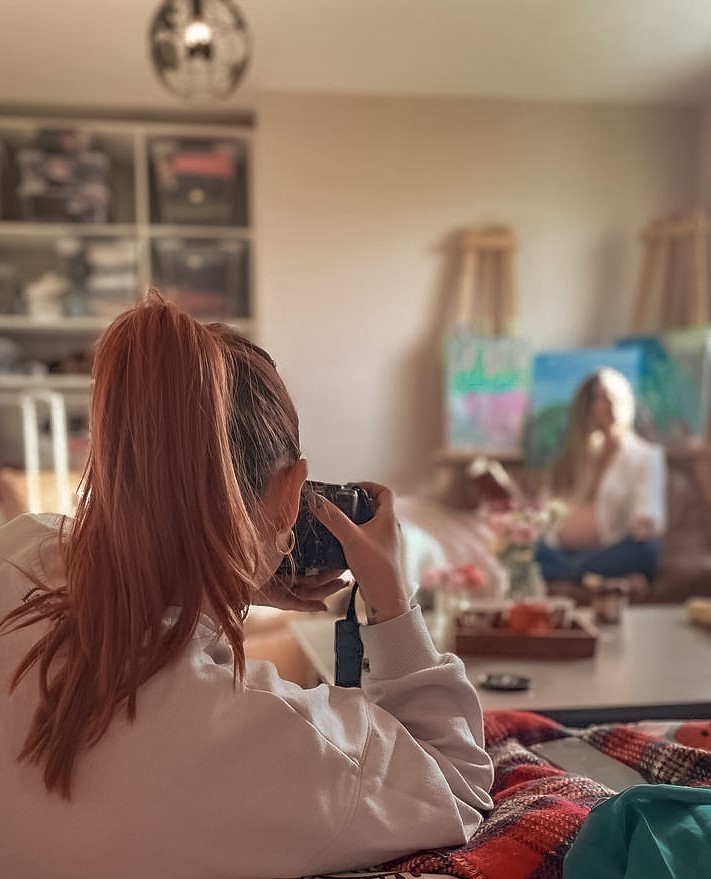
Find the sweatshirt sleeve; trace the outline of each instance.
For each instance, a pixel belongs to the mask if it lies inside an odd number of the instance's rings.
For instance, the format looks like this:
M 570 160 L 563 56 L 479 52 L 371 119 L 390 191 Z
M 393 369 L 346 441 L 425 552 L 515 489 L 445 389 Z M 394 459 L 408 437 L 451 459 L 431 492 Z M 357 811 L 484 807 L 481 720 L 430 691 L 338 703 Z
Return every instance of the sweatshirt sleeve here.
M 400 617 L 361 629 L 369 670 L 364 676 L 363 693 L 368 704 L 368 732 L 361 760 L 358 790 L 350 816 L 337 837 L 308 864 L 308 872 L 332 869 L 334 864 L 377 864 L 414 851 L 465 843 L 482 821 L 482 812 L 493 808 L 489 793 L 493 780 L 492 762 L 484 750 L 482 713 L 477 695 L 466 675 L 463 664 L 456 656 L 436 652 L 418 606 Z

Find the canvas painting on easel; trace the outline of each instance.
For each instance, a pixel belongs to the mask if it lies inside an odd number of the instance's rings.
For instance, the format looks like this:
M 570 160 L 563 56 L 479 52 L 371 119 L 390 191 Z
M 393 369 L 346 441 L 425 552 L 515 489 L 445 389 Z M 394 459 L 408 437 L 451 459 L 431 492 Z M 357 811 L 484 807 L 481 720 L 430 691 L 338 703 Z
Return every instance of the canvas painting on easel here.
M 619 346 L 634 346 L 642 351 L 639 392 L 637 402 L 637 431 L 651 441 L 680 446 L 695 438 L 703 439 L 707 437 L 711 391 L 711 327 L 703 326 L 663 331 L 655 335 L 635 336 L 620 340 Z
M 525 446 L 527 462 L 530 467 L 539 468 L 549 465 L 560 451 L 567 423 L 569 406 L 576 389 L 585 377 L 596 370 L 606 367 L 616 369 L 628 379 L 637 397 L 640 376 L 641 354 L 639 347 L 631 345 L 626 347 L 581 349 L 575 350 L 546 352 L 538 354 L 534 357 L 529 421 L 526 429 Z
M 527 414 L 531 360 L 528 344 L 521 339 L 480 337 L 464 330 L 451 332 L 445 342 L 445 378 L 446 440 L 449 448 L 466 448 L 493 454 L 521 450 Z

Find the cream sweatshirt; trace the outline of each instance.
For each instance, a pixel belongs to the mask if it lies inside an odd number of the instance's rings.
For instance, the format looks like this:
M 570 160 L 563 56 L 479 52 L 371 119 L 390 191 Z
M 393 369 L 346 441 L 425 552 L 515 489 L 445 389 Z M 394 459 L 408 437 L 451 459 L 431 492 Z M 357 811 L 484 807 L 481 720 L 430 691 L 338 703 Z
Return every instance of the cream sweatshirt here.
M 231 648 L 219 639 L 212 622 L 204 617 L 181 658 L 152 677 L 140 690 L 134 723 L 119 709 L 105 737 L 78 757 L 70 802 L 44 790 L 40 768 L 16 760 L 37 703 L 37 677 L 31 673 L 11 696 L 7 687 L 11 674 L 39 633 L 37 628 L 0 636 L 0 876 L 4 879 L 223 879 L 292 877 L 371 865 L 417 850 L 465 843 L 491 806 L 492 764 L 483 749 L 482 716 L 478 700 L 458 657 L 436 653 L 417 607 L 393 620 L 361 629 L 370 669 L 360 690 L 321 686 L 304 690 L 279 678 L 271 662 L 249 662 L 243 683 L 233 689 Z M 58 518 L 23 515 L 0 529 L 0 617 L 19 604 L 31 585 L 10 561 L 56 584 L 61 576 L 56 530 Z M 180 612 L 175 608 L 166 614 L 166 625 Z

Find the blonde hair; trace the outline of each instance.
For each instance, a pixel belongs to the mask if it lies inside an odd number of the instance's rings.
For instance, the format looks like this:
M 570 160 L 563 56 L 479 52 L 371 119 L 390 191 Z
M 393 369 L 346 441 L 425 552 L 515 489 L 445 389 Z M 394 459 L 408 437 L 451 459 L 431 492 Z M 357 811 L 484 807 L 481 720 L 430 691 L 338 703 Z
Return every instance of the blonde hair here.
M 570 406 L 567 429 L 564 436 L 562 452 L 552 466 L 551 479 L 551 489 L 555 495 L 563 497 L 569 496 L 574 490 L 577 480 L 582 472 L 589 449 L 590 436 L 594 427 L 592 423 L 592 411 L 596 393 L 601 387 L 610 395 L 616 424 L 624 430 L 632 429 L 635 413 L 635 403 L 631 385 L 622 373 L 606 366 L 588 375 L 577 388 Z
M 50 626 L 19 664 L 12 681 L 12 689 L 36 665 L 40 675 L 40 701 L 18 759 L 42 765 L 45 787 L 69 798 L 74 763 L 83 748 L 95 744 L 105 733 L 118 707 L 125 705 L 129 719 L 135 719 L 137 691 L 149 678 L 178 656 L 190 640 L 206 603 L 234 651 L 234 681 L 244 670 L 243 623 L 255 584 L 260 548 L 253 516 L 268 479 L 280 464 L 290 464 L 299 458 L 298 418 L 269 355 L 222 324 L 202 325 L 152 291 L 145 300 L 116 319 L 99 340 L 95 358 L 90 416 L 90 451 L 83 481 L 83 491 L 74 522 L 60 538 L 66 571 L 66 585 L 52 590 L 41 588 L 0 623 L 0 630 L 23 628 L 45 620 Z M 163 623 L 169 605 L 179 605 L 182 611 L 172 627 Z

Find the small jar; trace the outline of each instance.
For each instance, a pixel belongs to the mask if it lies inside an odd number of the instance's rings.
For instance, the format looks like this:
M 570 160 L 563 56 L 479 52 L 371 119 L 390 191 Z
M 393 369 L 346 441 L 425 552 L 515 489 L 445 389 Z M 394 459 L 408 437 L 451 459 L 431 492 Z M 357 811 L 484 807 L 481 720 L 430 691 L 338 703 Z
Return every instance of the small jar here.
M 590 602 L 595 623 L 599 624 L 618 625 L 621 621 L 624 609 L 627 603 L 628 588 L 627 581 L 620 578 L 608 579 L 596 574 L 586 574 L 583 579 L 583 585 L 590 591 Z

